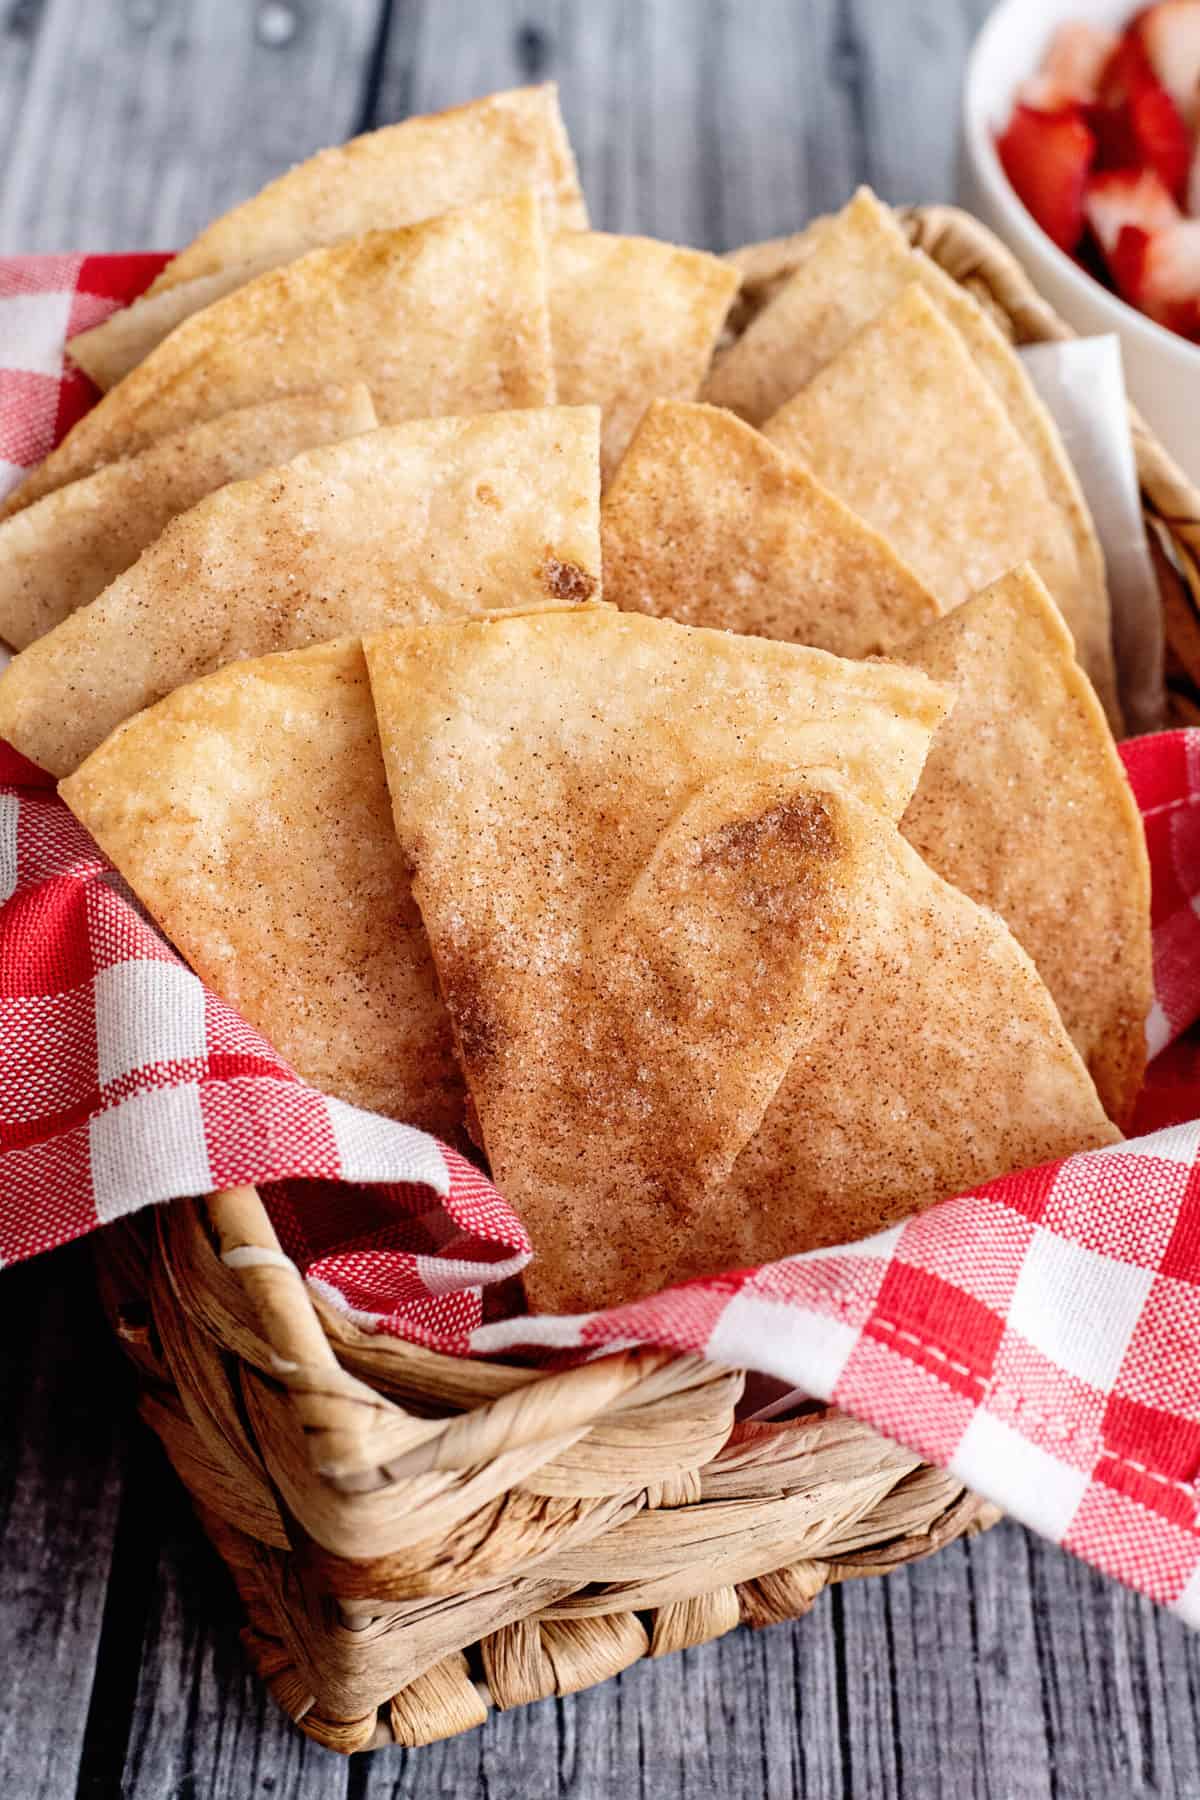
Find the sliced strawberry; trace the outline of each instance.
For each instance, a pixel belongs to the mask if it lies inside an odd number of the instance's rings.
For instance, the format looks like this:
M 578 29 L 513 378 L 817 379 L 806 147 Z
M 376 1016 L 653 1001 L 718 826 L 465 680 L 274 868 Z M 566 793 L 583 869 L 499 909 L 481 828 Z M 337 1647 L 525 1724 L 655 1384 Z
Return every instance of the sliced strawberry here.
M 1080 103 L 1071 92 L 1043 70 L 1039 70 L 1024 80 L 1017 89 L 1015 99 L 1017 103 L 1039 112 L 1055 113 L 1067 110 Z
M 1018 103 L 1004 133 L 997 139 L 997 148 L 1009 181 L 1038 224 L 1062 250 L 1072 251 L 1082 237 L 1084 222 L 1083 206 L 1086 183 L 1095 152 L 1095 140 L 1078 109 L 1056 113 L 1044 113 Z
M 1042 73 L 1055 81 L 1077 101 L 1086 102 L 1096 99 L 1102 74 L 1118 44 L 1117 34 L 1085 20 L 1065 23 L 1056 30 L 1042 62 Z
M 1107 261 L 1119 293 L 1133 305 L 1141 307 L 1145 284 L 1145 269 L 1151 237 L 1150 233 L 1135 225 L 1128 225 L 1122 228 Z
M 1150 235 L 1177 223 L 1182 216 L 1171 194 L 1155 172 L 1148 169 L 1120 169 L 1094 173 L 1088 181 L 1085 198 L 1086 221 L 1107 256 L 1114 251 L 1123 228 L 1134 224 Z
M 1173 329 L 1193 342 L 1200 344 L 1200 299 L 1197 299 L 1180 309 L 1172 322 Z
M 1184 220 L 1152 237 L 1147 259 L 1147 276 L 1153 300 L 1167 310 L 1180 309 L 1190 316 L 1200 299 L 1200 220 Z
M 1109 262 L 1115 281 L 1122 295 L 1155 321 L 1190 336 L 1200 318 L 1200 220 L 1183 220 L 1152 235 L 1134 224 L 1123 228 Z
M 1137 35 L 1127 34 L 1119 40 L 1101 75 L 1096 103 L 1085 108 L 1085 117 L 1097 140 L 1097 168 L 1105 169 L 1134 167 L 1142 160 L 1134 132 L 1131 106 L 1134 98 L 1158 85 L 1144 47 Z
M 1122 106 L 1147 85 L 1160 85 L 1143 42 L 1138 34 L 1132 30 L 1121 37 L 1103 70 L 1098 85 L 1097 102 L 1101 107 L 1114 108 Z
M 1158 81 L 1169 94 L 1185 121 L 1193 126 L 1200 122 L 1200 0 L 1161 0 L 1138 16 L 1135 29 Z
M 1134 97 L 1130 104 L 1133 133 L 1140 163 L 1156 172 L 1171 194 L 1182 198 L 1186 190 L 1192 153 L 1190 134 L 1176 104 L 1163 87 L 1146 88 Z
M 1158 79 L 1140 36 L 1134 30 L 1124 36 L 1102 73 L 1097 104 L 1086 109 L 1087 122 L 1097 137 L 1096 165 L 1099 169 L 1152 168 L 1175 197 L 1182 199 L 1186 187 L 1192 148 L 1189 131 L 1173 99 Z
M 1074 104 L 1091 104 L 1097 99 L 1101 77 L 1120 41 L 1116 34 L 1086 21 L 1065 23 L 1055 31 L 1036 74 L 1023 83 L 1017 94 L 1018 102 L 1042 111 L 1060 111 Z

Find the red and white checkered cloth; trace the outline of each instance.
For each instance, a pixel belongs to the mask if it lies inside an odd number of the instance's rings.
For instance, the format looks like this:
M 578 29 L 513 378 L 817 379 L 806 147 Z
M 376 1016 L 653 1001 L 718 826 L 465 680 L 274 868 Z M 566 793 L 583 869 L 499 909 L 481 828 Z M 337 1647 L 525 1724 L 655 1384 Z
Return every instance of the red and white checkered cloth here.
M 841 1406 L 959 1475 L 1038 1531 L 1200 1624 L 1200 1046 L 1182 1034 L 1200 1017 L 1200 732 L 1139 739 L 1123 751 L 1145 821 L 1153 870 L 1156 1003 L 1150 1029 L 1156 1055 L 1133 1141 L 996 1181 L 870 1240 L 692 1284 L 603 1315 L 530 1319 L 514 1312 L 512 1277 L 529 1257 L 527 1237 L 503 1199 L 466 1161 L 427 1136 L 318 1095 L 182 965 L 54 794 L 52 783 L 8 750 L 0 754 L 0 1259 L 21 1260 L 149 1203 L 249 1181 L 261 1186 L 283 1244 L 314 1285 L 363 1324 L 455 1353 L 515 1354 L 551 1362 L 644 1342 L 757 1369 Z M 61 369 L 63 337 L 140 291 L 163 261 L 156 256 L 0 260 L 0 452 L 11 478 L 42 455 L 90 401 L 86 383 Z

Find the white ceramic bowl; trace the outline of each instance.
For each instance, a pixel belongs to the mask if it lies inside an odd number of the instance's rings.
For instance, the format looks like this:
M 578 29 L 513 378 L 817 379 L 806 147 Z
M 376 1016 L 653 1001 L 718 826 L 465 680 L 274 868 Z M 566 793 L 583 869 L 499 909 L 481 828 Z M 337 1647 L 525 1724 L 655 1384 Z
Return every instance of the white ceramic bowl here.
M 1130 395 L 1162 442 L 1193 480 L 1200 482 L 1200 347 L 1153 323 L 1084 273 L 1037 225 L 1007 180 L 994 145 L 995 133 L 1006 125 L 1017 86 L 1035 70 L 1054 28 L 1068 20 L 1084 18 L 1118 28 L 1137 10 L 1137 0 L 1001 0 L 984 25 L 968 62 L 963 104 L 960 185 L 963 204 L 994 230 L 1018 258 L 1047 302 L 1082 335 L 1119 332 Z

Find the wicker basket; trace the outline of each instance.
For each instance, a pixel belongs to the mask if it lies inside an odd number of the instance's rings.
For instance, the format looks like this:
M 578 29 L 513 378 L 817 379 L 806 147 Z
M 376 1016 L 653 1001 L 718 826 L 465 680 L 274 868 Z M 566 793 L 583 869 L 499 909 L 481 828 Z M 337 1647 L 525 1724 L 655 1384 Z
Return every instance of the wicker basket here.
M 282 1253 L 257 1193 L 239 1189 L 157 1209 L 103 1233 L 97 1247 L 107 1308 L 142 1380 L 142 1406 L 234 1577 L 247 1613 L 246 1650 L 283 1708 L 321 1744 L 347 1752 L 395 1741 L 411 1747 L 478 1725 L 489 1702 L 504 1708 L 598 1683 L 638 1659 L 701 1643 L 742 1623 L 762 1625 L 804 1614 L 827 1582 L 890 1571 L 992 1521 L 996 1513 L 950 1476 L 830 1408 L 816 1406 L 780 1424 L 735 1422 L 744 1376 L 689 1356 L 629 1351 L 554 1376 L 444 1356 L 367 1334 L 320 1304 Z M 979 297 L 1021 343 L 1066 335 L 1007 253 L 968 216 L 931 207 L 902 215 L 912 238 Z M 1147 515 L 1169 533 L 1179 573 L 1163 562 L 1167 634 L 1182 666 L 1195 666 L 1188 632 L 1200 643 L 1200 501 L 1137 419 L 1133 423 Z

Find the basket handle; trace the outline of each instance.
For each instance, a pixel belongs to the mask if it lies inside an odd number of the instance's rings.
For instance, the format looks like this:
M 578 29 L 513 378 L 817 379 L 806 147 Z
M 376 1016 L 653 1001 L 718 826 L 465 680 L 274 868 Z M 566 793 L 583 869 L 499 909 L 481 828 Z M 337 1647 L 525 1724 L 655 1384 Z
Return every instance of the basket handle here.
M 236 1275 L 252 1304 L 272 1361 L 271 1373 L 288 1389 L 317 1466 L 380 1467 L 440 1434 L 441 1424 L 409 1414 L 396 1400 L 382 1395 L 343 1368 L 321 1325 L 298 1267 L 283 1251 L 256 1187 L 242 1186 L 211 1192 L 206 1203 L 221 1262 Z
M 297 1364 L 334 1369 L 340 1367 L 310 1304 L 298 1267 L 283 1251 L 257 1189 L 250 1185 L 212 1192 L 207 1199 L 208 1214 L 217 1237 L 220 1261 L 237 1275 L 254 1302 L 263 1333 L 281 1374 Z

